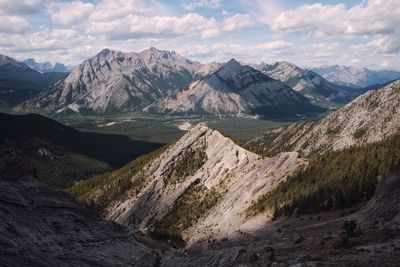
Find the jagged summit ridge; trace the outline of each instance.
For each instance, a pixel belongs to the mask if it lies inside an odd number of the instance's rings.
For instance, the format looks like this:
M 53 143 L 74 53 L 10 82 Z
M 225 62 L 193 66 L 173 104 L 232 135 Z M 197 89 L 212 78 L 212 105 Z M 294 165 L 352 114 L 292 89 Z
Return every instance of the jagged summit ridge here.
M 198 113 L 209 114 L 220 116 L 224 115 L 243 116 L 256 115 L 265 117 L 292 116 L 306 112 L 320 111 L 321 110 L 314 106 L 304 97 L 283 84 L 282 82 L 273 79 L 251 67 L 246 65 L 244 66 L 233 59 L 224 64 L 215 72 L 208 75 L 197 81 L 193 82 L 184 90 L 179 90 L 174 94 L 164 99 L 159 100 L 145 109 L 147 111 L 157 113 L 184 114 Z
M 48 112 L 62 112 L 68 110 L 79 112 L 91 111 L 103 113 L 110 112 L 139 110 L 144 107 L 180 88 L 184 88 L 197 77 L 205 75 L 214 67 L 189 60 L 174 52 L 163 51 L 151 48 L 138 53 L 134 52 L 124 53 L 108 49 L 104 49 L 94 56 L 73 69 L 67 78 L 40 96 L 26 103 L 24 107 L 27 111 L 38 109 Z
M 220 69 L 216 72 L 219 77 L 226 80 L 230 79 L 234 79 L 240 72 L 242 68 L 241 64 L 233 58 L 227 62 L 222 65 Z
M 108 218 L 124 225 L 134 225 L 145 230 L 157 228 L 157 222 L 175 216 L 174 210 L 186 210 L 173 208 L 181 205 L 181 200 L 195 196 L 199 197 L 192 204 L 197 201 L 204 201 L 204 198 L 212 198 L 214 202 L 206 204 L 206 209 L 199 211 L 201 213 L 193 224 L 184 226 L 175 225 L 187 242 L 194 242 L 211 235 L 217 238 L 234 235 L 237 230 L 245 224 L 245 228 L 251 230 L 256 228 L 255 223 L 246 221 L 244 212 L 251 202 L 270 190 L 281 181 L 305 163 L 295 152 L 280 154 L 272 158 L 263 158 L 256 154 L 252 153 L 237 145 L 231 140 L 204 124 L 198 124 L 192 128 L 178 141 L 158 157 L 147 165 L 139 175 L 146 180 L 145 185 L 138 193 L 121 202 L 115 203 L 108 208 Z M 269 220 L 266 216 L 260 220 Z M 191 164 L 194 162 L 200 162 L 200 164 Z M 134 181 L 139 177 L 133 177 Z M 185 161 L 187 165 L 182 165 Z
M 273 78 L 281 81 L 306 97 L 313 103 L 320 106 L 329 108 L 344 104 L 350 101 L 361 93 L 356 89 L 334 84 L 326 80 L 321 76 L 311 70 L 303 69 L 290 62 L 284 61 L 278 62 L 271 65 L 264 63 L 252 65 L 257 69 Z

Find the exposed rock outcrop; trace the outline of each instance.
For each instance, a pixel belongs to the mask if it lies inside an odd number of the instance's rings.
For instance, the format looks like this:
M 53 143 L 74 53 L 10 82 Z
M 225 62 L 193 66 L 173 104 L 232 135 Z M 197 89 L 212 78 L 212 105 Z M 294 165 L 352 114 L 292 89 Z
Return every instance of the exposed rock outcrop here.
M 270 219 L 264 214 L 248 221 L 245 216 L 244 211 L 259 197 L 269 191 L 306 163 L 297 152 L 283 153 L 271 158 L 263 158 L 242 148 L 226 137 L 203 124 L 199 124 L 188 131 L 188 133 L 157 158 L 146 166 L 143 171 L 131 179 L 142 179 L 143 183 L 140 190 L 127 196 L 126 200 L 113 204 L 108 211 L 108 218 L 124 225 L 133 225 L 145 230 L 156 226 L 158 222 L 174 216 L 182 220 L 173 220 L 177 229 L 187 242 L 193 242 L 211 237 L 218 239 L 239 234 L 239 231 L 253 231 Z M 192 214 L 181 214 L 192 205 L 198 208 L 188 213 L 197 213 L 193 218 Z M 184 219 L 185 215 L 192 220 L 185 224 Z
M 177 93 L 156 102 L 144 110 L 157 113 L 182 114 L 191 114 L 195 113 L 210 114 L 218 116 L 225 115 L 233 115 L 237 116 L 256 115 L 268 118 L 294 117 L 302 113 L 323 111 L 322 109 L 312 105 L 307 99 L 282 83 L 281 81 L 272 79 L 253 68 L 249 66 L 242 66 L 237 60 L 232 59 L 224 64 L 215 72 L 201 79 L 190 84 L 187 89 L 178 91 Z
M 357 220 L 362 228 L 377 229 L 393 229 L 400 230 L 400 176 L 396 173 L 385 178 L 379 182 L 374 196 L 368 203 L 366 207 L 359 212 Z
M 73 69 L 66 79 L 38 97 L 25 103 L 20 109 L 27 110 L 39 110 L 45 112 L 61 112 L 70 110 L 77 112 L 93 111 L 102 113 L 107 112 L 139 110 L 152 103 L 157 99 L 164 96 L 180 88 L 184 88 L 197 77 L 201 77 L 213 69 L 213 65 L 206 65 L 186 59 L 174 52 L 162 51 L 155 48 L 151 48 L 138 53 L 134 52 L 124 53 L 105 49 Z
M 336 107 L 344 104 L 350 101 L 355 97 L 359 95 L 359 90 L 341 85 L 334 84 L 328 81 L 316 73 L 310 70 L 302 69 L 290 62 L 283 61 L 281 62 L 277 62 L 271 65 L 264 63 L 254 65 L 254 67 L 270 77 L 281 81 L 306 97 L 314 104 L 316 104 L 328 108 Z

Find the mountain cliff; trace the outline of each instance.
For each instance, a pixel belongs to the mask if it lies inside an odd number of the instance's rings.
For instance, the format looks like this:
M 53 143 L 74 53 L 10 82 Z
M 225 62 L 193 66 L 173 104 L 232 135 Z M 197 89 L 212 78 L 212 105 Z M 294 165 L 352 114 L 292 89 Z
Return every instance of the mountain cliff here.
M 38 109 L 47 112 L 59 112 L 70 110 L 77 112 L 92 111 L 102 113 L 120 111 L 127 111 L 138 110 L 152 103 L 156 100 L 180 88 L 186 87 L 194 78 L 206 74 L 212 69 L 212 65 L 204 65 L 184 58 L 174 52 L 162 51 L 151 48 L 138 53 L 123 53 L 105 49 L 92 58 L 86 60 L 81 64 L 73 69 L 66 79 L 56 85 L 50 90 L 25 104 L 23 109 L 32 110 Z
M 302 113 L 322 111 L 322 109 L 312 105 L 306 98 L 286 86 L 282 82 L 273 79 L 249 66 L 242 66 L 237 60 L 232 59 L 224 64 L 216 71 L 199 80 L 192 83 L 184 90 L 180 90 L 175 94 L 160 100 L 146 108 L 145 111 L 158 113 L 181 114 L 190 114 L 197 113 L 210 114 L 219 116 L 226 115 L 242 116 L 249 115 L 257 115 L 268 118 L 285 117 L 295 116 Z
M 384 139 L 399 132 L 400 128 L 400 106 L 399 102 L 400 96 L 400 81 L 396 81 L 376 91 L 370 91 L 359 97 L 342 108 L 330 114 L 321 120 L 297 123 L 286 127 L 273 130 L 257 138 L 250 141 L 249 145 L 262 147 L 266 150 L 277 151 L 298 151 L 305 155 L 323 152 L 329 150 L 337 150 L 352 146 L 379 141 Z

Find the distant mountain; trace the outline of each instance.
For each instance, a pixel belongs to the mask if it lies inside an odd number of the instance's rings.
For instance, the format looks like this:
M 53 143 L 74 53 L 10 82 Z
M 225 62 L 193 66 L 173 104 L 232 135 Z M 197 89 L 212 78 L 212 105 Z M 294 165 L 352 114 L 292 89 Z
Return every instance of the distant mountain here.
M 40 76 L 38 72 L 30 68 L 30 67 L 23 63 L 19 62 L 13 58 L 9 57 L 5 55 L 0 55 L 0 78 L 3 79 L 12 79 L 21 78 L 23 75 L 26 79 L 35 78 L 39 76 Z
M 380 141 L 390 136 L 400 133 L 400 80 L 389 84 L 382 88 L 375 91 L 370 91 L 360 96 L 345 106 L 332 113 L 320 120 L 305 122 L 301 122 L 277 129 L 269 131 L 262 136 L 249 141 L 249 145 L 262 148 L 266 151 L 274 152 L 287 151 L 298 151 L 305 155 L 311 155 L 325 152 L 331 150 L 338 150 L 355 145 L 360 145 Z
M 25 64 L 5 55 L 0 55 L 0 109 L 8 109 L 26 100 L 35 96 L 43 90 L 49 87 L 66 76 L 64 73 L 48 73 L 42 74 L 32 69 Z
M 117 52 L 106 49 L 74 68 L 67 78 L 57 85 L 37 98 L 24 104 L 24 108 L 30 110 L 39 110 L 47 112 L 61 112 L 69 110 L 76 112 L 91 112 L 104 113 L 139 110 L 160 98 L 180 88 L 184 88 L 195 79 L 208 73 L 213 69 L 213 65 L 206 65 L 186 59 L 174 52 L 162 51 L 155 48 L 151 48 L 138 53 L 134 52 L 128 53 Z
M 350 101 L 355 97 L 359 95 L 359 92 L 355 89 L 337 85 L 328 81 L 313 71 L 302 69 L 290 62 L 282 61 L 270 65 L 265 63 L 251 65 L 267 75 L 284 83 L 309 99 L 314 104 L 327 108 L 332 108 L 340 106 Z
M 309 112 L 317 112 L 323 110 L 313 105 L 304 97 L 279 81 L 271 78 L 257 70 L 249 66 L 243 66 L 232 58 L 230 61 L 224 64 L 216 71 L 199 80 L 193 82 L 187 88 L 156 102 L 145 109 L 145 111 L 157 113 L 180 114 L 209 114 L 218 116 L 225 115 L 243 116 L 244 115 L 258 115 L 267 118 L 289 117 Z
M 334 65 L 334 66 L 315 68 L 313 70 L 324 77 L 324 78 L 333 83 L 341 85 L 357 87 L 366 87 L 377 84 L 383 84 L 400 78 L 400 72 L 389 70 L 385 70 L 375 71 L 365 68 L 358 68 L 350 66 L 344 66 Z
M 39 63 L 34 60 L 35 59 L 30 58 L 28 59 L 21 61 L 31 68 L 41 73 L 52 72 L 68 72 L 68 71 L 67 67 L 63 64 L 58 62 L 53 65 L 51 62 L 47 62 Z

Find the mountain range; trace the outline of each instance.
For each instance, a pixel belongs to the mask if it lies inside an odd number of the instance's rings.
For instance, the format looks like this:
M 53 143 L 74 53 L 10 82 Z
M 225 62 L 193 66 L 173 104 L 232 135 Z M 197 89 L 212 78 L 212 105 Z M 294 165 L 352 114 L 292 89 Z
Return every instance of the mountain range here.
M 182 138 L 144 157 L 138 158 L 120 169 L 74 183 L 67 191 L 88 208 L 76 202 L 65 193 L 52 189 L 36 179 L 41 176 L 32 169 L 32 164 L 17 147 L 10 147 L 10 136 L 2 137 L 0 158 L 1 210 L 4 242 L 0 243 L 0 254 L 5 262 L 36 265 L 48 254 L 45 261 L 55 265 L 84 265 L 206 266 L 319 265 L 377 265 L 384 261 L 387 266 L 398 266 L 400 214 L 399 202 L 400 160 L 399 116 L 400 80 L 373 91 L 369 91 L 322 119 L 297 123 L 270 131 L 243 147 L 221 133 L 201 123 L 189 129 Z M 232 60 L 199 80 L 204 82 L 210 77 L 219 75 L 223 83 L 232 82 L 241 89 L 245 83 L 235 77 L 258 77 L 264 84 L 266 75 Z M 49 124 L 53 133 L 74 134 L 73 130 L 54 122 Z M 100 217 L 95 219 L 88 209 Z M 41 155 L 49 155 L 43 149 Z M 260 147 L 265 150 L 255 152 Z M 56 160 L 49 157 L 48 162 Z M 75 151 L 81 146 L 76 144 Z
M 0 108 L 5 109 L 9 109 L 18 104 L 26 100 L 35 97 L 40 92 L 50 87 L 58 81 L 66 77 L 67 73 L 40 73 L 32 69 L 25 64 L 14 59 L 4 55 L 0 55 Z
M 185 90 L 180 90 L 174 94 L 158 101 L 146 108 L 145 110 L 150 112 L 174 114 L 208 114 L 219 116 L 228 114 L 237 116 L 256 115 L 267 118 L 282 118 L 307 113 L 322 111 L 322 109 L 312 105 L 307 99 L 284 84 L 280 80 L 275 80 L 255 69 L 249 66 L 243 66 L 232 58 L 231 60 L 223 64 L 214 72 L 192 83 Z
M 255 116 L 273 119 L 282 119 L 293 118 L 340 107 L 368 90 L 379 88 L 380 84 L 367 87 L 350 86 L 331 82 L 312 70 L 302 69 L 290 62 L 277 62 L 271 65 L 266 63 L 246 65 L 240 63 L 233 59 L 225 63 L 204 64 L 184 58 L 175 52 L 163 51 L 153 47 L 138 53 L 134 52 L 126 53 L 106 49 L 77 66 L 68 74 L 55 73 L 51 72 L 40 74 L 23 63 L 13 61 L 14 67 L 26 72 L 17 77 L 31 77 L 29 82 L 20 86 L 20 81 L 11 80 L 4 83 L 3 106 L 12 107 L 18 112 L 36 112 L 48 114 L 80 113 L 101 114 L 132 112 L 145 112 L 157 114 L 180 115 L 243 116 Z M 40 81 L 47 76 L 48 83 L 44 85 Z M 25 61 L 33 66 L 34 60 Z M 383 78 L 375 80 L 379 82 L 388 80 Z M 8 97 L 19 93 L 19 97 Z M 11 78 L 5 70 L 4 75 Z M 391 75 L 395 77 L 394 71 Z
M 42 110 L 48 112 L 61 112 L 67 110 L 78 112 L 92 111 L 103 113 L 130 111 L 139 110 L 179 88 L 186 87 L 194 79 L 209 73 L 213 69 L 213 65 L 206 65 L 186 59 L 173 52 L 159 50 L 151 48 L 138 53 L 134 52 L 128 53 L 117 52 L 106 49 L 74 68 L 66 79 L 35 99 L 26 103 L 25 108 Z
M 400 212 L 397 196 L 389 192 L 397 192 L 400 178 L 389 173 L 400 171 L 399 126 L 397 116 L 400 112 L 398 102 L 400 91 L 400 82 L 393 82 L 383 88 L 368 92 L 323 119 L 295 124 L 269 132 L 265 135 L 249 142 L 246 148 L 263 147 L 269 150 L 267 156 L 254 153 L 240 146 L 217 131 L 201 123 L 188 130 L 181 139 L 153 155 L 137 169 L 129 166 L 111 173 L 106 177 L 95 177 L 74 185 L 70 190 L 79 200 L 101 208 L 100 213 L 103 217 L 128 227 L 138 229 L 159 240 L 164 240 L 175 246 L 185 246 L 185 251 L 176 250 L 165 255 L 161 261 L 166 266 L 195 264 L 202 266 L 247 263 L 251 266 L 283 261 L 287 264 L 303 262 L 299 257 L 305 253 L 314 262 L 329 264 L 365 263 L 385 260 L 391 266 L 396 266 L 398 255 L 391 253 L 389 247 L 398 244 L 398 233 L 382 241 L 377 241 L 374 235 L 380 235 L 385 231 L 396 231 L 400 224 Z M 376 246 L 386 247 L 376 254 L 362 253 L 361 248 L 372 251 Z M 351 232 L 346 234 L 349 224 L 353 224 Z M 131 186 L 118 186 L 128 181 Z M 361 204 L 370 199 L 367 205 Z M 333 254 L 332 245 L 336 248 Z
M 382 70 L 376 71 L 365 68 L 360 68 L 349 66 L 345 66 L 335 65 L 331 66 L 316 68 L 311 69 L 326 79 L 331 82 L 336 84 L 355 87 L 366 87 L 378 84 L 383 84 L 400 78 L 400 72 L 389 70 Z
M 330 82 L 320 75 L 313 71 L 301 68 L 290 62 L 282 61 L 270 65 L 265 63 L 255 64 L 253 66 L 265 74 L 284 83 L 309 99 L 314 104 L 328 108 L 335 108 L 349 102 L 357 96 L 362 93 L 362 91 L 352 88 Z
M 22 63 L 24 63 L 31 68 L 41 73 L 52 72 L 67 72 L 71 71 L 73 67 L 71 66 L 65 66 L 64 64 L 57 62 L 54 65 L 50 62 L 37 63 L 34 59 L 30 58 L 29 59 L 23 60 Z

